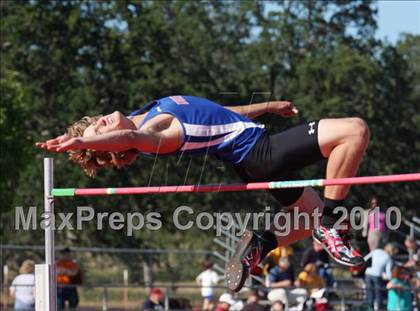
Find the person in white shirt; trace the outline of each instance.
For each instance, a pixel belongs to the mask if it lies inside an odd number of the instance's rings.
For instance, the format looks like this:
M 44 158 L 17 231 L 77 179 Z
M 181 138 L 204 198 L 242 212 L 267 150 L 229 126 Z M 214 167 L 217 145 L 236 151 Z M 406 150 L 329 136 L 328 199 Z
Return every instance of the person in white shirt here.
M 31 260 L 25 260 L 21 266 L 19 270 L 19 275 L 14 279 L 10 288 L 10 292 L 12 296 L 15 300 L 14 306 L 15 310 L 34 310 L 35 298 L 34 285 L 35 287 L 34 267 L 35 263 Z
M 209 261 L 205 261 L 203 264 L 205 270 L 199 274 L 196 278 L 196 283 L 202 286 L 201 290 L 201 294 L 203 298 L 203 305 L 202 310 L 207 311 L 212 310 L 214 305 L 214 291 L 213 287 L 218 284 L 219 278 L 216 272 L 212 269 L 213 263 Z

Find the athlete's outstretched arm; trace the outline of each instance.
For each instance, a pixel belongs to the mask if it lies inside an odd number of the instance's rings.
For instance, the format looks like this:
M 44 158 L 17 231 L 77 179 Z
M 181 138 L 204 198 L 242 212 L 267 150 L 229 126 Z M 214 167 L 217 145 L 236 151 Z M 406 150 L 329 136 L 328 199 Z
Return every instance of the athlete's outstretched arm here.
M 239 106 L 231 106 L 233 107 L 226 106 L 224 107 L 239 114 L 247 117 L 251 119 L 257 118 L 257 117 L 267 113 L 271 113 L 280 115 L 284 117 L 290 117 L 298 114 L 298 109 L 291 102 L 285 101 L 271 101 L 267 102 L 245 105 Z
M 170 127 L 162 131 L 146 130 L 119 130 L 104 134 L 85 137 L 75 137 L 67 139 L 61 142 L 56 139 L 45 142 L 42 142 L 35 144 L 39 147 L 47 150 L 51 152 L 64 152 L 68 150 L 90 149 L 100 151 L 111 151 L 115 152 L 126 151 L 132 149 L 136 149 L 143 152 L 152 153 L 167 153 L 177 150 L 182 144 L 182 140 L 179 133 Z
M 264 102 L 264 103 L 251 104 L 239 106 L 226 106 L 224 107 L 234 112 L 247 117 L 251 119 L 253 119 L 266 113 L 268 113 L 268 103 Z

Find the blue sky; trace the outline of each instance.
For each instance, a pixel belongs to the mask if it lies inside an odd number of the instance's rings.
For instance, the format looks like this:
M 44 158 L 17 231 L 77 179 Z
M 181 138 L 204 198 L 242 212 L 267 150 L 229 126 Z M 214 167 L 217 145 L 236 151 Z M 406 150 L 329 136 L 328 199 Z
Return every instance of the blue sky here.
M 376 37 L 382 39 L 386 38 L 389 42 L 394 43 L 396 42 L 400 33 L 405 32 L 416 34 L 420 34 L 420 0 L 382 0 L 378 2 L 378 19 L 377 17 L 378 27 Z
M 378 28 L 376 34 L 377 39 L 386 39 L 392 44 L 396 43 L 400 34 L 405 32 L 420 35 L 420 0 L 378 0 L 378 7 L 377 22 Z M 115 26 L 122 29 L 126 28 L 126 24 L 119 23 L 113 20 L 107 22 L 111 28 Z M 267 9 L 274 8 L 276 4 L 268 2 L 267 5 Z

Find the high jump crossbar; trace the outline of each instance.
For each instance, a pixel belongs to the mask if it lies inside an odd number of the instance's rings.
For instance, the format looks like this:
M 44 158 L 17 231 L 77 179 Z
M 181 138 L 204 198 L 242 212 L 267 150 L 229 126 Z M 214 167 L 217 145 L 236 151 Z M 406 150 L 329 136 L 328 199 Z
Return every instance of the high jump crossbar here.
M 168 193 L 187 193 L 210 192 L 226 192 L 241 191 L 264 190 L 290 188 L 315 187 L 319 187 L 343 185 L 356 185 L 369 184 L 386 183 L 409 182 L 420 181 L 420 173 L 411 173 L 407 174 L 403 174 L 376 176 L 353 177 L 349 178 L 321 179 L 260 182 L 241 184 L 198 185 L 159 186 L 145 187 L 119 187 L 97 188 L 56 188 L 52 190 L 51 195 L 55 197 L 72 196 L 94 196 L 117 195 L 130 195 Z

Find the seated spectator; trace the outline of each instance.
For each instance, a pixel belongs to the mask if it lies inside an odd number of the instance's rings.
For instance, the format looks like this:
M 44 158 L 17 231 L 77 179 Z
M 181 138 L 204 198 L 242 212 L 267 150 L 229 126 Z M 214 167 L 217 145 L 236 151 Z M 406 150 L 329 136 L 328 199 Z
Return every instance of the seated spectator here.
M 310 263 L 314 263 L 316 266 L 321 277 L 324 278 L 328 287 L 334 287 L 334 279 L 332 271 L 329 260 L 329 255 L 325 250 L 322 245 L 314 240 L 312 244 L 312 247 L 307 249 L 303 254 L 301 261 L 301 267 L 303 270 L 305 266 Z
M 415 293 L 415 299 L 418 310 L 420 307 L 420 249 L 418 246 L 418 240 L 411 236 L 407 236 L 404 243 L 409 255 L 408 260 L 403 266 L 408 269 L 410 273 L 412 278 L 411 282 L 412 286 L 415 290 L 414 295 Z
M 169 310 L 193 310 L 193 308 L 189 299 L 185 298 L 169 298 L 168 301 L 169 306 Z
M 14 306 L 15 310 L 34 310 L 35 298 L 35 286 L 34 267 L 35 263 L 31 260 L 25 260 L 22 264 L 19 270 L 19 275 L 13 280 L 10 288 L 10 292 L 12 296 L 15 300 Z
M 266 308 L 260 304 L 259 303 L 259 296 L 257 291 L 251 291 L 251 292 L 248 297 L 247 302 L 247 303 L 242 310 L 243 311 L 266 311 Z
M 227 311 L 231 310 L 231 307 L 235 305 L 238 302 L 233 299 L 232 295 L 228 293 L 223 293 L 219 298 L 219 300 L 216 307 L 214 311 Z
M 403 267 L 399 266 L 395 266 L 392 270 L 392 279 L 388 283 L 386 287 L 388 290 L 388 302 L 387 311 L 408 311 L 413 310 L 413 300 L 412 289 L 409 282 L 410 275 L 408 271 Z
M 149 298 L 144 301 L 143 308 L 144 311 L 157 310 L 163 310 L 164 308 L 164 304 L 163 306 L 162 302 L 164 298 L 164 294 L 162 290 L 158 288 L 154 288 L 150 290 Z
M 298 303 L 303 303 L 306 298 L 306 290 L 302 289 L 292 289 L 294 277 L 293 269 L 288 258 L 283 256 L 279 261 L 277 266 L 272 268 L 269 273 L 267 283 L 266 285 L 271 289 L 267 296 L 271 303 L 278 301 L 282 302 L 285 306 L 286 310 L 291 305 Z
M 293 285 L 294 277 L 294 272 L 289 260 L 288 257 L 281 257 L 278 262 L 276 266 L 270 269 L 268 277 L 268 282 L 267 286 L 273 288 L 285 288 L 289 287 Z
M 295 286 L 300 287 L 308 292 L 308 298 L 305 302 L 303 306 L 303 310 L 331 310 L 331 306 L 328 304 L 328 300 L 326 297 L 326 292 L 325 288 L 326 284 L 325 280 L 320 276 L 314 263 L 308 263 L 304 268 L 303 272 L 300 272 L 295 282 Z
M 325 288 L 326 284 L 324 279 L 320 276 L 314 263 L 310 263 L 308 264 L 307 264 L 302 272 L 300 272 L 295 282 L 295 286 L 298 287 L 304 288 L 308 290 L 309 294 L 313 294 L 321 289 Z
M 268 275 L 269 271 L 275 266 L 276 266 L 280 258 L 285 257 L 289 257 L 293 255 L 294 251 L 292 247 L 290 246 L 279 246 L 270 252 L 266 257 L 263 262 L 264 262 L 263 267 L 263 271 L 265 276 Z
M 274 301 L 271 305 L 270 311 L 284 311 L 285 309 L 285 305 L 280 301 Z

